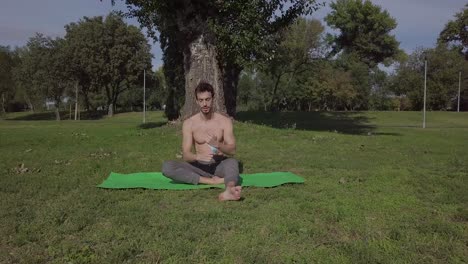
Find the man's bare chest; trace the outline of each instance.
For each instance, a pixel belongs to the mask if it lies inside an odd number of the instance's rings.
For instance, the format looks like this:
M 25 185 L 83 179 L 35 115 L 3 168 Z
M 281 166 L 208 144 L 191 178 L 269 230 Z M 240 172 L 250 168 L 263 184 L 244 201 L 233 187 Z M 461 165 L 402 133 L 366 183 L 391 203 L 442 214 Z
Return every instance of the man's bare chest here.
M 211 123 L 213 124 L 201 124 L 193 127 L 192 133 L 194 139 L 197 144 L 204 144 L 208 135 L 216 136 L 218 142 L 222 142 L 223 140 L 223 130 L 220 126 L 215 123 Z

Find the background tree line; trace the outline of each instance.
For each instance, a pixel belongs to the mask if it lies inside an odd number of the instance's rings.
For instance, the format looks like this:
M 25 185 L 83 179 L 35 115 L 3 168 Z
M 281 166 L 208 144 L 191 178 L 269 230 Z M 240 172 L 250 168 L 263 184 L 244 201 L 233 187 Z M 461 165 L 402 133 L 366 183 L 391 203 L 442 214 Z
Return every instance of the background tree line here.
M 82 108 L 87 111 L 100 109 L 106 110 L 111 117 L 117 106 L 124 109 L 131 109 L 137 105 L 141 107 L 142 97 L 138 97 L 143 83 L 143 70 L 147 69 L 149 77 L 153 75 L 151 71 L 151 57 L 149 44 L 140 29 L 125 23 L 120 15 L 111 13 L 106 17 L 84 18 L 75 23 L 71 23 L 65 26 L 66 34 L 63 38 L 52 39 L 39 33 L 29 39 L 25 46 L 13 49 L 6 47 L 1 47 L 0 59 L 2 66 L 1 80 L 2 112 L 28 109 L 33 112 L 44 110 L 46 101 L 53 102 L 57 120 L 60 120 L 60 111 L 63 103 L 71 104 L 75 102 L 78 94 L 78 99 Z
M 368 1 L 358 0 L 338 0 L 330 3 L 331 10 L 324 21 L 336 34 L 325 33 L 325 25 L 309 16 L 321 6 L 312 0 L 236 1 L 198 1 L 194 0 L 154 1 L 126 0 L 129 11 L 124 15 L 137 18 L 142 25 L 148 29 L 149 35 L 160 42 L 163 52 L 163 66 L 155 72 L 151 71 L 149 44 L 139 29 L 124 22 L 122 16 L 113 13 L 106 17 L 84 18 L 77 22 L 66 25 L 66 37 L 54 39 L 38 34 L 30 38 L 26 46 L 18 48 L 0 47 L 0 86 L 2 112 L 27 108 L 33 111 L 43 108 L 45 100 L 53 102 L 58 110 L 64 102 L 73 103 L 78 89 L 80 104 L 85 110 L 105 109 L 111 116 L 117 107 L 121 110 L 140 110 L 142 105 L 143 68 L 147 71 L 148 105 L 153 108 L 164 108 L 170 120 L 189 116 L 197 110 L 192 93 L 193 86 L 202 79 L 210 81 L 214 84 L 219 102 L 217 109 L 233 116 L 237 110 L 291 111 L 366 110 L 421 110 L 424 75 L 424 60 L 428 60 L 428 108 L 434 110 L 454 110 L 458 89 L 458 72 L 462 72 L 462 109 L 468 109 L 468 76 L 467 5 L 448 22 L 440 35 L 436 46 L 432 48 L 418 48 L 411 54 L 404 54 L 392 33 L 397 24 L 388 12 Z M 390 66 L 394 71 L 384 70 L 383 66 Z
M 255 65 L 244 71 L 240 77 L 238 103 L 241 110 L 262 110 L 266 111 L 285 110 L 293 111 L 364 110 L 421 110 L 423 106 L 424 60 L 428 61 L 427 84 L 427 107 L 431 110 L 456 110 L 459 82 L 459 72 L 462 72 L 461 93 L 461 110 L 468 110 L 468 43 L 467 39 L 468 17 L 467 5 L 463 10 L 455 15 L 455 20 L 447 23 L 434 48 L 416 48 L 412 54 L 406 54 L 398 48 L 399 44 L 390 32 L 398 25 L 388 13 L 369 1 L 351 0 L 339 0 L 331 4 L 332 12 L 324 19 L 328 26 L 340 33 L 333 35 L 324 33 L 324 26 L 319 20 L 300 18 L 283 32 L 282 41 L 274 57 L 264 65 Z M 391 67 L 393 72 L 386 70 L 378 65 Z

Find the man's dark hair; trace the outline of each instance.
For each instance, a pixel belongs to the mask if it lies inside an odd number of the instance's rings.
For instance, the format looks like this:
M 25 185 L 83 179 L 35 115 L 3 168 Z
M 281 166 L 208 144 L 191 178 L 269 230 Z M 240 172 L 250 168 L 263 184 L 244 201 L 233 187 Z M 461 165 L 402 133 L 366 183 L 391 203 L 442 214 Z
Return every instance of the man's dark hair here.
M 214 89 L 212 85 L 206 82 L 203 81 L 199 83 L 195 89 L 195 94 L 197 99 L 198 92 L 199 93 L 206 92 L 210 92 L 213 98 L 214 96 Z

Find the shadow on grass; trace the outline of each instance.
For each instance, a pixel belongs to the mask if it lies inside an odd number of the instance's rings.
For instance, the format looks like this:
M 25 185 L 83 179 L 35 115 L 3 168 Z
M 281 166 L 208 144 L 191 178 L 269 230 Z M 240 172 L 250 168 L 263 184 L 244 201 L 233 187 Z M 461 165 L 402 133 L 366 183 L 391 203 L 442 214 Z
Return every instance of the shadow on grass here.
M 56 120 L 55 112 L 51 111 L 52 112 L 29 113 L 25 113 L 19 116 L 6 119 L 6 120 L 27 121 L 39 121 Z M 80 112 L 80 120 L 97 120 L 101 119 L 107 115 L 107 111 L 91 111 L 87 112 Z M 70 113 L 67 111 L 61 111 L 60 116 L 61 120 L 74 120 L 74 112 L 70 117 Z
M 387 135 L 398 136 L 398 133 L 388 133 L 372 132 L 376 129 L 375 125 L 370 124 L 370 118 L 359 112 L 255 112 L 248 111 L 237 113 L 237 120 L 243 122 L 248 122 L 256 124 L 269 126 L 274 128 L 285 129 L 311 130 L 318 131 L 330 131 L 348 134 L 365 135 Z
M 150 122 L 142 124 L 139 125 L 138 128 L 143 129 L 150 129 L 157 128 L 163 126 L 167 124 L 167 121 L 161 121 L 159 122 Z

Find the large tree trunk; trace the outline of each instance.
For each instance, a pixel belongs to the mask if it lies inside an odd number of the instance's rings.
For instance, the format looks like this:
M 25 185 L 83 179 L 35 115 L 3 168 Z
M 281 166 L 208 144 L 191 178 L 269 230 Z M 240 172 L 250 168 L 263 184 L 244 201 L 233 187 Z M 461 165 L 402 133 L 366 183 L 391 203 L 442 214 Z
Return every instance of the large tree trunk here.
M 29 96 L 28 95 L 24 95 L 24 98 L 31 112 L 34 113 L 34 106 Z
M 90 105 L 89 96 L 88 92 L 84 92 L 83 90 L 82 95 L 83 93 L 83 98 L 85 105 L 85 109 L 86 111 L 90 111 L 91 110 L 90 107 L 91 109 Z
M 59 109 L 60 103 L 59 98 L 58 102 L 56 99 L 55 104 L 55 111 L 56 121 L 60 121 L 61 120 L 60 115 Z
M 112 103 L 108 103 L 108 117 L 113 117 L 114 113 L 114 104 Z
M 215 92 L 213 106 L 215 111 L 223 113 L 226 113 L 223 85 L 223 76 L 217 57 L 217 51 L 215 46 L 207 42 L 202 33 L 196 40 L 189 44 L 188 48 L 184 52 L 185 87 L 185 101 L 181 115 L 182 120 L 184 120 L 199 112 L 199 108 L 196 103 L 194 90 L 201 80 L 210 83 L 213 87 Z
M 1 115 L 4 115 L 2 116 L 6 115 L 5 104 L 5 95 L 6 94 L 2 93 L 2 104 L 1 109 L 2 107 Z
M 224 94 L 226 110 L 228 115 L 234 118 L 236 114 L 237 91 L 237 89 L 240 73 L 243 69 L 241 67 L 235 64 L 228 64 L 223 69 L 224 75 L 223 73 L 224 79 Z
M 182 105 L 182 101 L 185 97 L 185 89 L 184 62 L 183 53 L 174 52 L 173 48 L 176 48 L 178 52 L 177 46 L 171 46 L 164 50 L 164 54 L 163 59 L 164 63 L 163 68 L 167 86 L 169 92 L 164 103 L 166 105 L 164 110 L 165 114 L 169 121 L 175 121 L 180 117 L 180 113 Z
M 281 78 L 283 74 L 279 74 L 276 78 L 275 84 L 273 90 L 272 97 L 270 103 L 270 111 L 278 111 L 278 103 L 277 96 L 276 96 L 278 88 Z
M 108 84 L 106 87 L 107 102 L 108 112 L 108 117 L 112 117 L 114 114 L 114 109 L 115 105 L 113 103 L 113 95 L 112 86 L 111 88 Z

